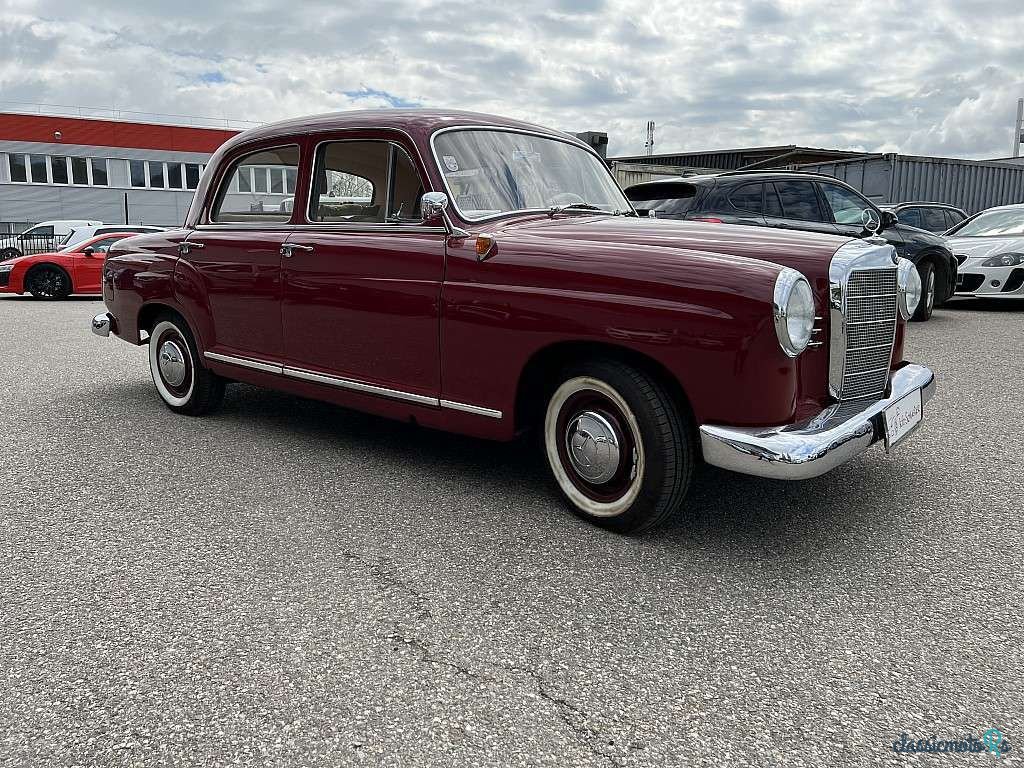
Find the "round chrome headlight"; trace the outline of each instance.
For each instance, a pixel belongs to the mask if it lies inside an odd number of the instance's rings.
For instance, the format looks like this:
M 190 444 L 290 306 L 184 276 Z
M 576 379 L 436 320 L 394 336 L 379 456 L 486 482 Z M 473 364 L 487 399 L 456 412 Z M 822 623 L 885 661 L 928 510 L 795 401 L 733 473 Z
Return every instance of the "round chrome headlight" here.
M 795 357 L 802 353 L 809 343 L 814 323 L 815 314 L 813 294 L 806 278 L 799 272 L 790 268 L 784 268 L 777 278 L 774 291 L 773 310 L 775 328 L 782 349 L 789 357 Z
M 916 311 L 922 295 L 922 282 L 916 266 L 910 260 L 901 258 L 899 261 L 897 277 L 898 283 L 899 307 L 901 315 L 904 319 L 909 319 Z

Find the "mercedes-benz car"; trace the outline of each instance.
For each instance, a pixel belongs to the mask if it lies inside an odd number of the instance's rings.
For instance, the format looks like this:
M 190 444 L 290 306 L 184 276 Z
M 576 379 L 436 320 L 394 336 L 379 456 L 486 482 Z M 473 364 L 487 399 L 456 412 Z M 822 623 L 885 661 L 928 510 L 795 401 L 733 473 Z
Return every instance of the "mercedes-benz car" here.
M 933 309 L 953 295 L 957 270 L 956 262 L 941 236 L 901 223 L 894 212 L 882 210 L 852 187 L 832 177 L 804 172 L 765 170 L 761 171 L 736 171 L 710 175 L 662 179 L 636 184 L 625 189 L 626 194 L 639 212 L 658 219 L 677 219 L 832 234 L 861 238 L 881 236 L 895 248 L 898 255 L 911 261 L 917 266 L 925 294 L 913 317 L 920 321 L 930 319 Z
M 554 481 L 573 511 L 588 520 L 624 534 L 650 528 L 683 509 L 692 474 L 704 464 L 791 481 L 827 473 L 880 441 L 892 448 L 919 426 L 936 381 L 930 369 L 904 359 L 904 329 L 922 294 L 917 269 L 884 241 L 669 221 L 658 227 L 638 219 L 599 154 L 568 134 L 498 117 L 463 112 L 385 110 L 308 117 L 254 128 L 227 141 L 210 160 L 182 229 L 132 237 L 113 246 L 103 269 L 103 294 L 108 310 L 92 319 L 93 332 L 145 346 L 157 395 L 173 412 L 196 416 L 218 407 L 231 380 L 266 386 L 434 428 L 503 441 L 529 430 L 537 431 Z M 299 179 L 290 211 L 254 206 L 231 182 L 252 166 Z M 337 199 L 355 187 L 362 200 Z
M 977 214 L 947 233 L 947 241 L 959 263 L 956 295 L 999 298 L 1024 298 L 1024 204 L 991 208 Z

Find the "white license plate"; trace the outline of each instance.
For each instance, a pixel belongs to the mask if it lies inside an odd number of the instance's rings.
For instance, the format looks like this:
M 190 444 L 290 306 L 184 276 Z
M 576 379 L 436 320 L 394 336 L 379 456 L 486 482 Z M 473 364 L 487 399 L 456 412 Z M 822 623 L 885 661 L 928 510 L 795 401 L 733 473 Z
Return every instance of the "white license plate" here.
M 887 451 L 897 444 L 911 432 L 921 422 L 923 415 L 923 402 L 921 390 L 917 389 L 901 398 L 886 408 L 884 412 L 885 430 L 885 443 Z

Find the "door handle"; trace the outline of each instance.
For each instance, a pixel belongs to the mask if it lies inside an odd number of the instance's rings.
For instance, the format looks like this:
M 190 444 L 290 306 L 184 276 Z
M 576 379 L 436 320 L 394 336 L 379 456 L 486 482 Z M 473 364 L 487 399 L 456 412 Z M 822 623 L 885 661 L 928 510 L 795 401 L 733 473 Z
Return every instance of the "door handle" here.
M 310 252 L 314 252 L 314 247 L 312 246 L 290 243 L 283 243 L 280 248 L 280 254 L 286 258 L 291 258 L 295 250 Z
M 206 246 L 202 243 L 190 242 L 185 240 L 180 243 L 178 247 L 180 255 L 186 255 L 193 249 L 201 249 Z

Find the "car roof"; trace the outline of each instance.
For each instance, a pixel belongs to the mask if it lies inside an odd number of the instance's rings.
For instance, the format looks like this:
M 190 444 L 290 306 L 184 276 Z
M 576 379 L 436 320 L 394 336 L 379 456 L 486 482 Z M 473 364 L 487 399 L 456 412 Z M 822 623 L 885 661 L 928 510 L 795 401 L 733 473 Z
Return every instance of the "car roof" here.
M 884 207 L 891 209 L 896 209 L 910 207 L 931 207 L 948 209 L 963 213 L 962 209 L 952 204 L 924 201 L 908 201 L 894 204 L 890 204 Z
M 572 135 L 534 124 L 485 113 L 457 110 L 433 109 L 378 109 L 327 113 L 288 119 L 255 127 L 238 134 L 225 144 L 231 146 L 261 139 L 302 132 L 312 132 L 359 128 L 388 128 L 429 134 L 441 129 L 459 126 L 502 127 L 543 134 L 563 139 L 567 138 L 582 146 L 588 146 Z

